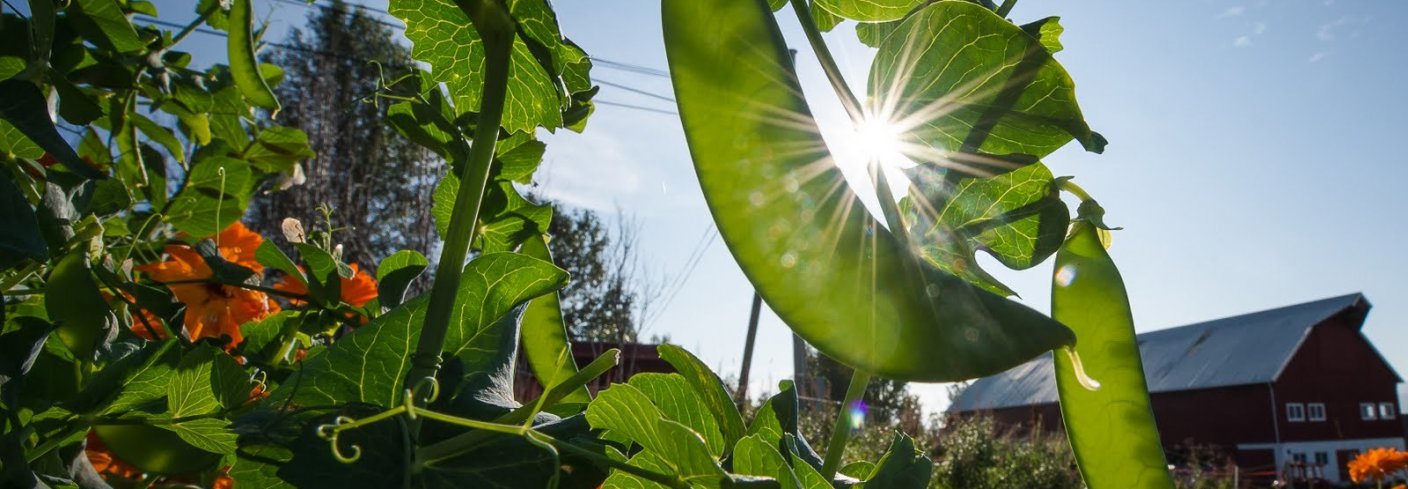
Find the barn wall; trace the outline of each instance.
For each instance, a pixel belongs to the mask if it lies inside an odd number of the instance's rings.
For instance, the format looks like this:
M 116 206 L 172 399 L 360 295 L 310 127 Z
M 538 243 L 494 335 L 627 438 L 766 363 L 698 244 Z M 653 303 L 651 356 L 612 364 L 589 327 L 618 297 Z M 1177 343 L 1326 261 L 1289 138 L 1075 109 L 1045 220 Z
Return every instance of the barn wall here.
M 1402 436 L 1402 424 L 1397 418 L 1398 410 L 1396 389 L 1397 377 L 1358 329 L 1353 317 L 1337 317 L 1314 328 L 1300 349 L 1287 365 L 1275 386 L 1282 440 L 1288 441 L 1388 438 Z M 1292 422 L 1286 419 L 1286 403 L 1324 403 L 1326 412 L 1326 421 Z M 1360 403 L 1392 403 L 1393 419 L 1362 420 L 1359 410 Z

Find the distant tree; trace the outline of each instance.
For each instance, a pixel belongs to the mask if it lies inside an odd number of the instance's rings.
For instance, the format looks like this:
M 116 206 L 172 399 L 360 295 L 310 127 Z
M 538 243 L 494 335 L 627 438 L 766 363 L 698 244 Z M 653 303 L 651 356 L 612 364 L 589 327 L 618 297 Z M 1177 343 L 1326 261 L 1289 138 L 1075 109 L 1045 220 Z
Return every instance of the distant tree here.
M 616 229 L 610 229 L 596 211 L 575 209 L 556 203 L 548 203 L 554 207 L 554 218 L 549 229 L 549 247 L 557 264 L 571 274 L 572 279 L 560 292 L 561 308 L 572 337 L 576 341 L 635 342 L 653 300 L 658 294 L 658 288 L 643 274 L 637 251 L 638 224 L 624 216 L 618 216 Z
M 291 216 L 308 223 L 322 222 L 321 205 L 331 208 L 331 225 L 350 231 L 336 234 L 348 261 L 370 265 L 399 249 L 413 249 L 428 255 L 437 240 L 431 213 L 426 211 L 431 202 L 436 180 L 445 166 L 433 154 L 400 136 L 387 122 L 387 103 L 372 103 L 384 80 L 395 80 L 413 65 L 407 49 L 395 41 L 390 30 L 359 8 L 350 8 L 340 0 L 334 0 L 330 7 L 313 9 L 305 28 L 294 31 L 286 47 L 274 51 L 264 59 L 285 69 L 285 80 L 275 89 L 285 108 L 278 116 L 280 122 L 304 129 L 316 154 L 301 169 L 307 181 L 287 190 L 264 193 L 255 200 L 249 214 L 254 226 L 266 236 L 279 236 L 280 221 Z

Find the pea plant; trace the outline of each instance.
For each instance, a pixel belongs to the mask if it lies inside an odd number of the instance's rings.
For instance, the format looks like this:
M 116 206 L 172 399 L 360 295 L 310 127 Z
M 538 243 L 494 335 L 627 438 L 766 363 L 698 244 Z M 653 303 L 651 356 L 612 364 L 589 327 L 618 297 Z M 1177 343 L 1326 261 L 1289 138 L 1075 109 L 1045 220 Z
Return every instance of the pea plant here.
M 431 265 L 424 255 L 403 250 L 366 269 L 342 258 L 332 215 L 317 223 L 284 220 L 282 236 L 262 237 L 239 222 L 255 192 L 297 191 L 299 161 L 312 155 L 302 131 L 277 125 L 279 68 L 256 61 L 261 35 L 250 0 L 197 1 L 195 20 L 174 33 L 138 19 L 160 15 L 146 0 L 30 0 L 28 13 L 4 12 L 0 63 L 0 152 L 5 170 L 0 268 L 4 328 L 0 335 L 0 479 L 6 487 L 785 487 L 927 487 L 933 463 L 904 433 L 879 460 L 841 463 L 853 413 L 841 411 L 831 439 L 820 453 L 799 433 L 797 391 L 787 381 L 746 420 L 717 375 L 685 349 L 662 344 L 657 351 L 676 373 L 643 373 L 593 394 L 585 386 L 620 361 L 614 350 L 581 367 L 573 360 L 556 293 L 570 278 L 547 253 L 552 211 L 520 194 L 547 150 L 539 131 L 583 131 L 593 108 L 590 57 L 563 34 L 547 0 L 390 0 L 423 69 L 390 81 L 365 103 L 388 104 L 389 124 L 450 163 L 429 206 L 444 242 L 429 293 L 408 298 L 411 283 Z M 1086 483 L 1093 488 L 1172 487 L 1149 407 L 1125 289 L 1107 250 L 1110 241 L 1101 206 L 1068 177 L 1056 177 L 1039 160 L 1073 140 L 1097 154 L 1107 142 L 1084 122 L 1069 75 L 1054 58 L 1062 29 L 1055 16 L 1020 25 L 1008 20 L 1016 1 L 790 0 L 790 5 L 850 122 L 843 134 L 872 143 L 859 166 L 880 205 L 869 212 L 849 183 L 810 111 L 775 18 L 788 0 L 662 0 L 664 40 L 687 141 L 710 211 L 730 251 L 760 294 L 788 325 L 817 349 L 855 369 L 846 400 L 858 400 L 872 375 L 920 382 L 958 381 L 996 373 L 1052 351 L 1067 431 Z M 977 265 L 978 250 L 1014 269 L 1029 269 L 1055 256 L 1051 318 L 1011 300 L 1014 293 Z M 851 92 L 820 34 L 847 20 L 876 52 L 864 99 Z M 228 64 L 198 69 L 179 44 L 202 26 L 228 32 Z M 537 399 L 515 400 L 512 387 L 520 353 L 545 391 Z M 1062 195 L 1079 201 L 1074 218 Z

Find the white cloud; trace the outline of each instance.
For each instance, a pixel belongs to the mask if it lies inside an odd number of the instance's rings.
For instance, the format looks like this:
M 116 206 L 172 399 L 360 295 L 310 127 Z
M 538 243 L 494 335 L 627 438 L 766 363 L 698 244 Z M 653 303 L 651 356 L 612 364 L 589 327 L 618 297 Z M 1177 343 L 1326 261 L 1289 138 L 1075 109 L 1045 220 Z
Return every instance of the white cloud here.
M 1339 30 L 1343 27 L 1351 25 L 1359 25 L 1366 24 L 1371 20 L 1367 16 L 1359 18 L 1349 16 L 1345 16 L 1333 21 L 1321 25 L 1315 34 L 1318 39 L 1325 42 L 1334 41 L 1339 35 Z M 1356 30 L 1349 33 L 1352 38 L 1360 33 Z
M 1316 53 L 1309 57 L 1307 61 L 1310 63 L 1315 63 L 1323 59 L 1330 54 L 1327 52 L 1322 51 Z
M 1233 43 L 1235 47 L 1247 47 L 1252 45 L 1252 41 L 1250 36 L 1243 35 L 1236 38 Z
M 1241 6 L 1234 6 L 1228 8 L 1219 14 L 1214 18 L 1221 19 L 1238 16 L 1242 15 L 1246 11 L 1245 7 Z
M 1254 22 L 1253 27 L 1253 35 L 1260 35 L 1264 33 L 1267 28 L 1267 24 L 1263 22 L 1257 21 L 1259 22 Z

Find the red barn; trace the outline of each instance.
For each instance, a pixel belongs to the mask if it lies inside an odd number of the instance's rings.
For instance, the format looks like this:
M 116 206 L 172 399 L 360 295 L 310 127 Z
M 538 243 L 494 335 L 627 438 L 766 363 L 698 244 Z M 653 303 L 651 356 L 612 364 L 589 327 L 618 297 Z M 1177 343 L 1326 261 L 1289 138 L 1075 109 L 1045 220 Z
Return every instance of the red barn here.
M 1348 480 L 1344 464 L 1357 453 L 1373 447 L 1404 447 L 1404 431 L 1399 416 L 1396 388 L 1401 379 L 1360 330 L 1371 305 L 1360 293 L 1141 334 L 1138 341 L 1159 431 L 1166 448 L 1195 445 L 1211 446 L 1231 455 L 1242 471 L 1261 472 L 1275 470 L 1284 478 L 1322 478 L 1334 483 Z M 960 414 L 990 413 L 1000 424 L 1062 428 L 1050 354 L 1002 373 L 975 381 L 956 399 L 949 411 Z

